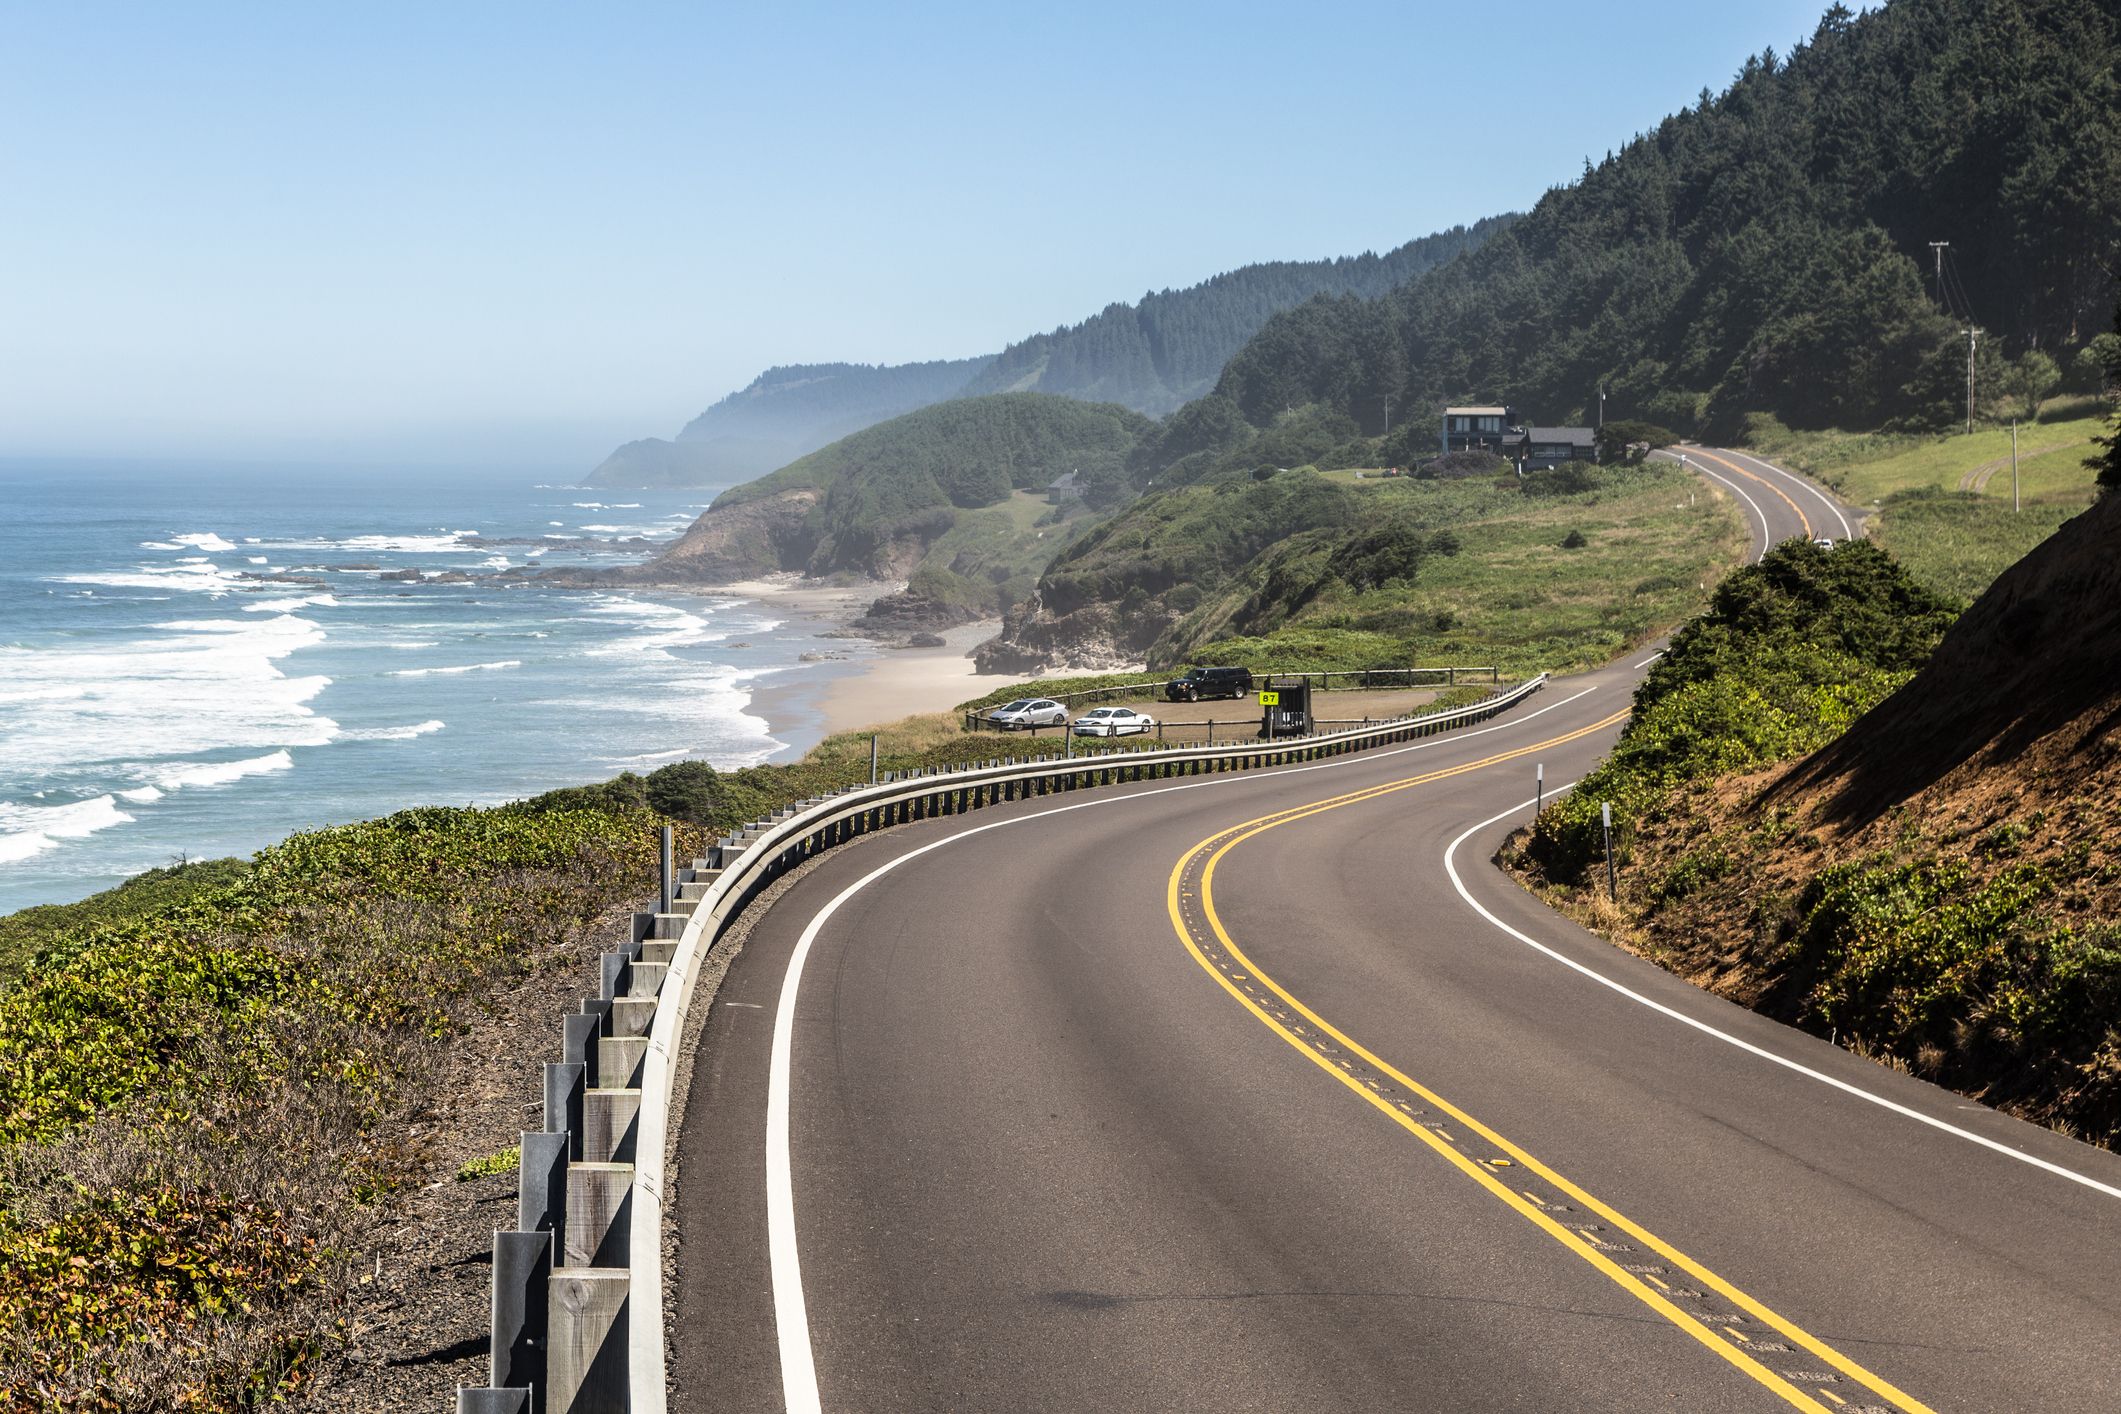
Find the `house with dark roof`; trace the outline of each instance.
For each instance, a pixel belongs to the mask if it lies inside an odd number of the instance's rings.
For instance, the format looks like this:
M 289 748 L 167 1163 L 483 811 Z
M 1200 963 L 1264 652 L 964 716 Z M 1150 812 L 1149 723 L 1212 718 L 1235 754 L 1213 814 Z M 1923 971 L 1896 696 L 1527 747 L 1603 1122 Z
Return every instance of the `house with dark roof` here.
M 1524 429 L 1502 453 L 1526 469 L 1546 469 L 1570 461 L 1593 461 L 1597 459 L 1596 436 L 1594 429 L 1583 427 L 1532 427 Z
M 1502 455 L 1505 442 L 1513 433 L 1517 419 L 1516 410 L 1503 406 L 1460 406 L 1444 408 L 1443 417 L 1442 452 L 1446 454 L 1470 450 L 1483 450 Z
M 1520 425 L 1518 411 L 1505 405 L 1467 406 L 1447 406 L 1443 411 L 1441 447 L 1444 454 L 1472 450 L 1488 451 L 1527 469 L 1545 469 L 1570 461 L 1595 461 L 1597 457 L 1595 429 L 1583 427 L 1528 427 Z

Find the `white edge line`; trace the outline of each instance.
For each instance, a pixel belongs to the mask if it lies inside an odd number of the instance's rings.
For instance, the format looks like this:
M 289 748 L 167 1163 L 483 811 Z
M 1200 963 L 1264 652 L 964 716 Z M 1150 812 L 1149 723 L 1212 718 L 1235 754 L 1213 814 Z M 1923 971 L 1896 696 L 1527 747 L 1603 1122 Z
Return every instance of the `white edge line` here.
M 1836 500 L 1808 479 L 1756 455 L 1729 449 L 1723 449 L 1766 470 L 1776 473 L 1793 482 L 1810 493 L 1828 508 L 1842 527 L 1844 539 L 1855 539 L 1853 531 Z
M 845 903 L 882 876 L 927 853 L 992 830 L 1078 810 L 1134 802 L 1173 792 L 1259 781 L 1269 775 L 1281 776 L 1362 764 L 1414 751 L 1427 750 L 1519 726 L 1597 691 L 1595 685 L 1525 715 L 1473 731 L 1448 734 L 1386 751 L 1361 753 L 1279 771 L 1238 773 L 1073 803 L 966 828 L 892 859 L 845 888 L 813 916 L 790 955 L 776 1011 L 769 1066 L 765 1152 L 769 1262 L 784 1401 L 788 1414 L 819 1414 L 822 1406 L 802 1284 L 793 1195 L 790 1114 L 793 1029 L 801 979 L 807 957 L 823 927 Z
M 1506 923 L 1475 899 L 1460 877 L 1453 858 L 1458 847 L 1478 831 L 1531 807 L 1535 802 L 1530 798 L 1465 829 L 1444 851 L 1444 865 L 1459 896 L 1493 926 L 1522 943 L 1607 988 L 1647 1008 L 1745 1052 L 1891 1112 L 2115 1198 L 2121 1198 L 2121 1189 L 2047 1160 L 1925 1114 L 1732 1035 L 1640 993 L 1567 956 Z M 1548 793 L 1556 796 L 1573 786 L 1573 782 Z
M 1659 650 L 1633 665 L 1633 669 L 1641 669 L 1647 667 L 1665 654 L 1666 650 Z
M 1683 455 L 1667 452 L 1667 456 L 1676 461 L 1685 469 L 1696 471 L 1720 483 L 1737 495 L 1751 508 L 1760 521 L 1761 535 L 1760 547 L 1756 552 L 1753 563 L 1758 563 L 1772 546 L 1772 533 L 1763 509 L 1742 488 L 1727 478 Z

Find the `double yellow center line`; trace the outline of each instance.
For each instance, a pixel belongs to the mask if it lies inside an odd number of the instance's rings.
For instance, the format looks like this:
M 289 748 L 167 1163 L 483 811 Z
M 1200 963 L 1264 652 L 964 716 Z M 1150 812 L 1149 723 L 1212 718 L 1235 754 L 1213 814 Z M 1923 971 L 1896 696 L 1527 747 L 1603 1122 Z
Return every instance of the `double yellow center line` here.
M 1267 975 L 1240 949 L 1216 911 L 1213 891 L 1216 868 L 1236 847 L 1280 826 L 1544 751 L 1608 728 L 1628 716 L 1624 710 L 1564 735 L 1476 760 L 1275 812 L 1220 831 L 1189 849 L 1168 877 L 1167 904 L 1174 931 L 1196 962 L 1261 1023 L 1357 1096 L 1421 1141 L 1486 1191 L 1687 1336 L 1794 1407 L 1828 1414 L 1849 1408 L 1845 1400 L 1823 1387 L 1837 1375 L 1788 1367 L 1803 1363 L 1794 1351 L 1807 1352 L 1839 1375 L 1914 1414 L 1933 1414 L 1925 1405 L 1807 1332 L 1565 1178 L 1519 1146 L 1396 1068 L 1328 1021 Z M 1415 1105 L 1393 1093 L 1395 1085 L 1491 1148 L 1487 1158 L 1476 1157 L 1444 1122 L 1422 1123 Z M 1599 1232 L 1623 1234 L 1663 1262 L 1622 1264 L 1610 1254 L 1627 1246 L 1601 1239 Z M 1502 1177 L 1517 1170 L 1567 1201 L 1547 1202 Z M 1576 1209 L 1595 1215 L 1605 1227 L 1561 1216 Z M 1695 1300 L 1730 1311 L 1689 1311 L 1682 1302 Z M 1367 1078 L 1349 1056 L 1389 1083 Z M 1764 1330 L 1757 1340 L 1743 1328 L 1749 1322 Z M 1675 1288 L 1666 1275 L 1699 1287 Z M 1198 898 L 1187 883 L 1197 869 Z
M 1813 531 L 1808 517 L 1796 501 L 1775 483 L 1724 458 L 1697 447 L 1689 449 L 1689 456 L 1698 456 L 1760 485 L 1784 501 L 1797 517 L 1807 540 L 1813 538 Z

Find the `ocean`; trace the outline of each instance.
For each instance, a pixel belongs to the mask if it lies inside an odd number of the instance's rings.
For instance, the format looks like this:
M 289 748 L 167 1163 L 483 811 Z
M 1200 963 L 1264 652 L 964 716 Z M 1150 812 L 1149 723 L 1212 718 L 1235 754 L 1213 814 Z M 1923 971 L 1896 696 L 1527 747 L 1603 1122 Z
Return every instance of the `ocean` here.
M 732 768 L 768 759 L 790 745 L 746 709 L 755 684 L 795 669 L 830 677 L 836 665 L 804 662 L 820 626 L 784 624 L 766 603 L 673 594 L 501 585 L 479 577 L 533 558 L 544 567 L 632 562 L 644 552 L 562 542 L 675 537 L 711 498 L 711 491 L 601 493 L 490 470 L 13 461 L 0 461 L 0 912 L 83 897 L 141 870 L 185 859 L 249 853 L 291 832 L 428 803 L 493 803 L 695 756 Z M 404 571 L 470 573 L 471 583 L 406 582 Z

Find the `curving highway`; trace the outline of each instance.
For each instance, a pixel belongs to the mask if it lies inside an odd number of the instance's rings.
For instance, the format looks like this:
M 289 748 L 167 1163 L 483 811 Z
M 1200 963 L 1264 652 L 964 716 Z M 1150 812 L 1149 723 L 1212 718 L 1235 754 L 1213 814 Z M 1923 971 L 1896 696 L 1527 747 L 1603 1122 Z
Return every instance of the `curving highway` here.
M 2121 1406 L 2121 1159 L 2028 1126 L 1708 996 L 1548 912 L 1487 862 L 1531 807 L 1535 765 L 1553 792 L 1595 764 L 1617 733 L 1649 651 L 1553 685 L 1516 712 L 1462 733 L 1297 767 L 1124 786 L 919 823 L 831 852 L 758 922 L 718 993 L 699 1051 L 678 1152 L 675 1407 L 698 1410 L 2110 1410 Z M 1734 451 L 1683 448 L 1690 465 L 1742 495 L 1758 541 L 1859 532 L 1852 513 L 1805 480 Z

